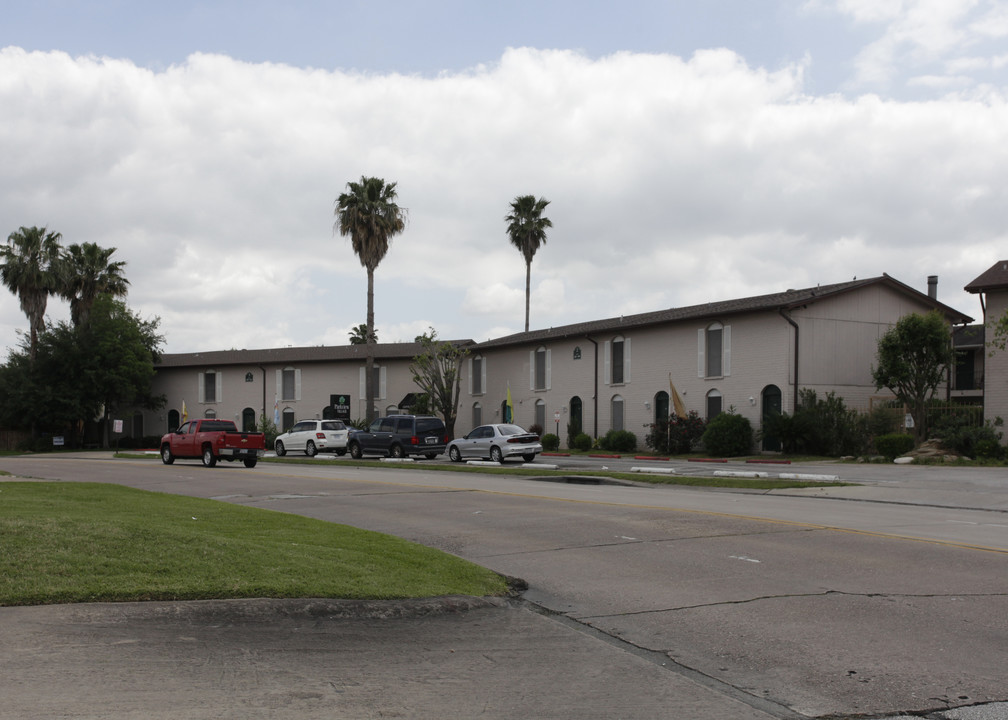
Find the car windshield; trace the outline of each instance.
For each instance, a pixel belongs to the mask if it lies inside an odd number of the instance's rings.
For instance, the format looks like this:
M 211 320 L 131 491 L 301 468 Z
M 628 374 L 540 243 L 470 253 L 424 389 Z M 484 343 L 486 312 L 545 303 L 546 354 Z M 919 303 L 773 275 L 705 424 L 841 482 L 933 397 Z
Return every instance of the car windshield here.
M 519 426 L 511 424 L 505 424 L 503 425 L 497 425 L 498 429 L 501 435 L 507 436 L 512 435 L 518 435 L 527 434 L 526 430 Z

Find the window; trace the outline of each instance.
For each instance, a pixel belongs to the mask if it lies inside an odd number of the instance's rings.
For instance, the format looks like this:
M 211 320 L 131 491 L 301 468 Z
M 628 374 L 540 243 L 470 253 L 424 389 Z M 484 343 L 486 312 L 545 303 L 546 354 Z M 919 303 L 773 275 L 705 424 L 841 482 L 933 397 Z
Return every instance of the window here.
M 373 365 L 373 385 L 375 396 L 374 400 L 382 400 L 386 399 L 386 384 L 387 376 L 385 366 Z M 366 376 L 366 366 L 361 366 L 359 373 L 359 397 L 365 400 L 366 396 L 365 378 Z M 375 412 L 380 412 L 376 406 Z
M 538 399 L 535 404 L 535 422 L 544 432 L 546 425 L 546 403 L 542 399 Z
M 485 362 L 482 356 L 478 355 L 469 359 L 469 378 L 470 386 L 469 390 L 471 395 L 482 395 L 485 391 Z
M 729 376 L 731 372 L 731 327 L 715 321 L 706 328 L 698 330 L 698 376 L 704 378 L 717 378 Z
M 551 373 L 550 369 L 551 353 L 544 346 L 530 352 L 530 388 L 533 390 L 549 390 L 551 385 Z
M 670 415 L 669 396 L 668 392 L 664 391 L 659 391 L 654 398 L 654 422 L 656 423 L 669 420 Z
M 722 405 L 723 399 L 721 393 L 716 390 L 710 390 L 707 395 L 707 420 L 708 422 L 722 412 Z
M 291 402 L 301 400 L 301 373 L 300 369 L 289 367 L 281 370 L 277 370 L 277 393 L 281 401 Z
M 611 401 L 611 429 L 619 431 L 624 430 L 624 402 L 622 397 L 618 395 L 614 395 Z
M 480 402 L 473 403 L 472 412 L 472 424 L 474 427 L 478 426 L 482 424 L 482 408 Z
M 630 340 L 620 336 L 604 343 L 604 375 L 606 384 L 624 384 L 630 381 Z
M 208 370 L 199 373 L 198 398 L 200 403 L 214 403 L 222 401 L 222 374 L 214 370 Z
M 254 409 L 249 407 L 245 407 L 242 412 L 242 432 L 256 431 L 256 413 Z
M 282 430 L 287 431 L 291 430 L 295 423 L 295 413 L 293 409 L 289 408 L 285 408 L 282 415 Z

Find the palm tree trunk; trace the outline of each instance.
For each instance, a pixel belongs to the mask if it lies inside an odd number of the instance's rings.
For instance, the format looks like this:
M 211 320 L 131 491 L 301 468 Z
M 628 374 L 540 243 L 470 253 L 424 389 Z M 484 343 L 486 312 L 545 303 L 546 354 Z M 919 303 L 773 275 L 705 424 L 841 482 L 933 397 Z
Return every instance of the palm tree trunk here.
M 366 404 L 365 417 L 369 426 L 374 418 L 374 407 L 375 393 L 373 372 L 375 348 L 374 337 L 374 281 L 373 268 L 367 267 L 367 274 L 368 283 L 367 292 L 367 345 L 365 376 L 365 398 Z
M 526 277 L 526 302 L 525 325 L 525 332 L 529 332 L 529 319 L 530 297 L 530 279 L 531 263 L 529 260 L 526 264 L 527 268 Z

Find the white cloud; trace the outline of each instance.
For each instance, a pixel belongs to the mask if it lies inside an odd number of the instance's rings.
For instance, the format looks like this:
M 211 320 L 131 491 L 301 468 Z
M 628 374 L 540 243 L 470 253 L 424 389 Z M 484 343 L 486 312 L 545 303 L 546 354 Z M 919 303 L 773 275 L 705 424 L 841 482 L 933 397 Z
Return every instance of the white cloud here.
M 306 70 L 200 54 L 158 73 L 127 62 L 7 49 L 0 51 L 0 211 L 8 233 L 23 225 L 49 225 L 70 241 L 115 246 L 132 284 L 128 302 L 144 316 L 160 315 L 169 353 L 223 348 L 346 343 L 349 329 L 365 320 L 365 274 L 346 239 L 333 233 L 333 201 L 349 181 L 368 173 L 395 180 L 410 221 L 376 272 L 376 320 L 381 340 L 410 340 L 433 324 L 441 336 L 485 339 L 523 329 L 525 262 L 506 237 L 504 219 L 511 198 L 527 193 L 546 196 L 554 227 L 532 263 L 532 328 L 889 273 L 923 290 L 927 274 L 941 275 L 941 299 L 975 316 L 979 308 L 959 289 L 1004 254 L 1008 179 L 1008 108 L 996 88 L 973 101 L 952 98 L 924 103 L 803 94 L 804 62 L 771 71 L 751 67 L 730 50 L 701 51 L 690 57 L 622 53 L 594 60 L 570 51 L 508 50 L 496 65 L 431 78 Z M 0 345 L 12 345 L 25 321 L 12 294 L 0 293 Z M 65 303 L 51 301 L 51 318 L 65 317 Z M 869 16 L 868 5 L 846 4 L 849 12 Z

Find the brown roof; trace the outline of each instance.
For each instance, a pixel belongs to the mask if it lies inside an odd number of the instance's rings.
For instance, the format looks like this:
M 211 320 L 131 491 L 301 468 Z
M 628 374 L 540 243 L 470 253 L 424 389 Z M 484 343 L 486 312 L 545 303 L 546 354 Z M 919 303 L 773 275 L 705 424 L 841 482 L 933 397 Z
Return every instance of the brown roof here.
M 318 362 L 366 360 L 366 345 L 292 347 L 250 350 L 224 350 L 190 353 L 164 354 L 157 366 L 162 368 L 200 366 L 205 367 L 229 365 L 269 365 Z M 410 360 L 422 352 L 420 343 L 380 343 L 375 345 L 375 358 L 378 362 L 399 359 Z M 451 342 L 457 345 L 473 345 L 473 340 L 456 340 Z
M 965 286 L 965 290 L 972 293 L 979 293 L 997 289 L 1008 289 L 1008 260 L 1000 260 L 987 270 L 971 282 Z
M 884 276 L 769 294 L 709 303 L 587 322 L 547 329 L 520 333 L 479 343 L 477 347 L 484 348 L 589 335 L 602 332 L 651 326 L 672 322 L 720 317 L 747 313 L 786 310 L 794 309 L 825 298 L 857 290 L 871 285 L 884 284 L 932 305 L 954 324 L 970 322 L 972 318 L 931 298 L 925 294 L 884 274 Z

